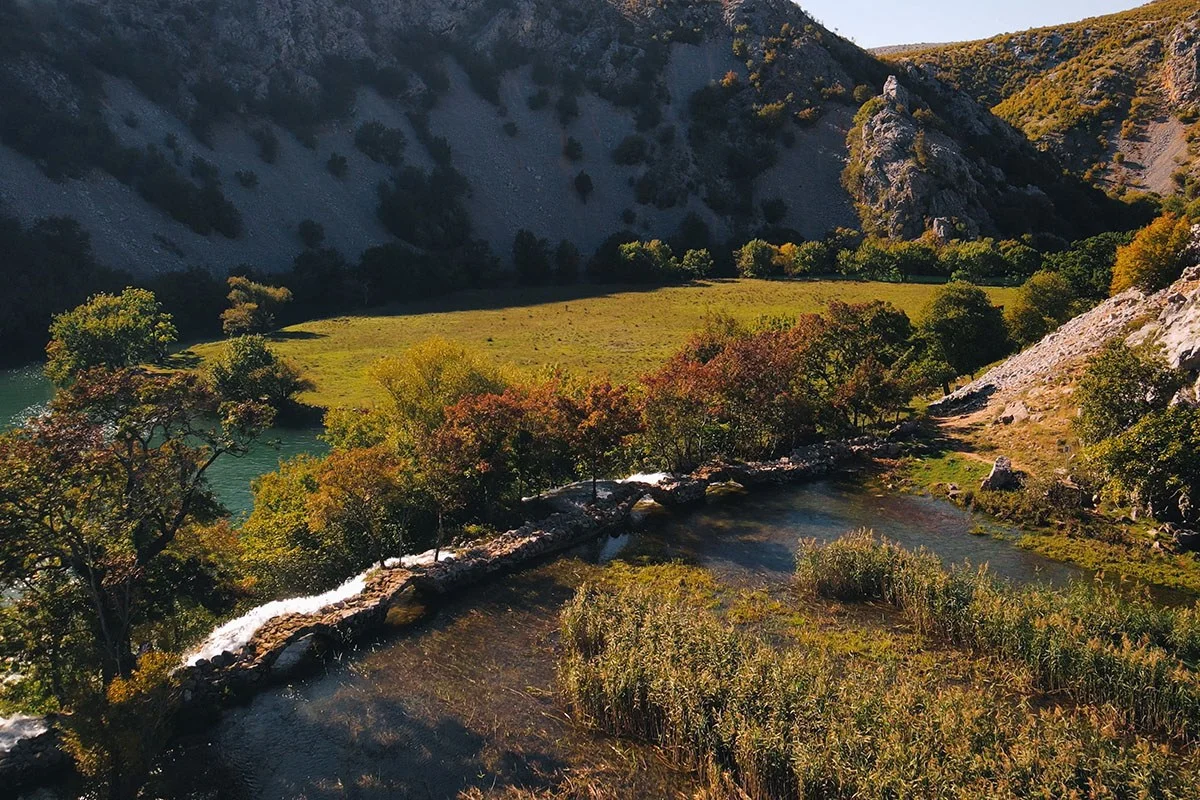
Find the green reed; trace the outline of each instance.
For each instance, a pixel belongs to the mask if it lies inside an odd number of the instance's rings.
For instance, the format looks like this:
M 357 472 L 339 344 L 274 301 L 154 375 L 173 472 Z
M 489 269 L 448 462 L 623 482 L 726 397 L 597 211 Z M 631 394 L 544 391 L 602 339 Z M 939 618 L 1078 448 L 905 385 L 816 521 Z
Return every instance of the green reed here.
M 1193 741 L 1200 733 L 1200 677 L 1191 667 L 1200 655 L 1200 614 L 1197 609 L 1167 609 L 1123 598 L 1110 588 L 1080 585 L 1062 593 L 1043 588 L 1019 589 L 995 579 L 983 569 L 945 568 L 933 554 L 923 550 L 912 552 L 864 530 L 827 544 L 803 541 L 797 556 L 797 580 L 801 589 L 813 595 L 846 601 L 881 600 L 902 609 L 919 632 L 1025 663 L 1040 687 L 1053 691 L 1066 690 L 1084 702 L 1110 703 L 1128 724 Z
M 562 615 L 564 654 L 558 669 L 562 691 L 575 716 L 609 733 L 652 741 L 675 763 L 728 779 L 751 798 L 1016 798 L 1021 797 L 1178 798 L 1199 796 L 1187 776 L 1196 767 L 1141 736 L 1117 734 L 1116 718 L 1109 709 L 1039 710 L 990 686 L 954 686 L 874 662 L 838 658 L 818 648 L 795 648 L 779 653 L 748 634 L 730 628 L 705 609 L 669 602 L 645 587 L 631 586 L 611 592 L 582 588 Z

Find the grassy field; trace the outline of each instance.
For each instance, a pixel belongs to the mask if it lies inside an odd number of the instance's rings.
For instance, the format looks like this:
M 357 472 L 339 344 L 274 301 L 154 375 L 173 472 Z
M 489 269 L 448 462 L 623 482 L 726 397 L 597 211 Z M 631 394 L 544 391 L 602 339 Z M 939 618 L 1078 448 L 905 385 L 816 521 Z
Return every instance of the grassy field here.
M 391 308 L 377 315 L 334 318 L 304 323 L 283 330 L 275 337 L 274 348 L 302 368 L 318 388 L 300 399 L 319 406 L 372 405 L 376 390 L 365 374 L 366 368 L 382 357 L 394 354 L 433 335 L 460 342 L 500 362 L 528 368 L 556 365 L 576 373 L 608 375 L 617 380 L 632 380 L 661 364 L 711 313 L 724 312 L 751 323 L 761 316 L 793 315 L 822 310 L 829 301 L 863 302 L 882 298 L 915 317 L 936 288 L 930 285 L 837 281 L 788 282 L 757 280 L 734 280 L 645 290 L 622 287 L 586 287 L 490 290 L 461 293 L 434 303 Z M 220 353 L 220 342 L 195 346 L 192 352 L 204 359 Z M 1005 303 L 1015 289 L 988 289 L 995 303 Z

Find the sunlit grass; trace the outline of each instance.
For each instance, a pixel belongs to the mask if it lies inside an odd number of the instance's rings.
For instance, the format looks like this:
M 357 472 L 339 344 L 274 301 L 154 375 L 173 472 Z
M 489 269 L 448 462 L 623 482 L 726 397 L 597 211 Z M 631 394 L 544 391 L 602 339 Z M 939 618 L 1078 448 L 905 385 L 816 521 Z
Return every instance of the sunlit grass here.
M 660 365 L 710 315 L 722 311 L 750 323 L 763 316 L 790 316 L 823 310 L 832 299 L 854 302 L 885 300 L 915 317 L 937 287 L 929 285 L 842 281 L 791 282 L 756 280 L 732 280 L 646 290 L 623 287 L 586 287 L 482 290 L 458 294 L 435 303 L 398 307 L 378 314 L 320 320 L 289 327 L 276 336 L 272 346 L 297 364 L 316 383 L 316 391 L 300 396 L 304 402 L 325 406 L 374 404 L 378 392 L 364 373 L 373 362 L 435 335 L 467 345 L 499 364 L 531 369 L 557 366 L 578 374 L 607 375 L 618 380 L 633 380 Z M 193 352 L 206 360 L 219 353 L 219 342 L 194 346 Z M 1014 289 L 988 289 L 995 303 L 1005 303 Z

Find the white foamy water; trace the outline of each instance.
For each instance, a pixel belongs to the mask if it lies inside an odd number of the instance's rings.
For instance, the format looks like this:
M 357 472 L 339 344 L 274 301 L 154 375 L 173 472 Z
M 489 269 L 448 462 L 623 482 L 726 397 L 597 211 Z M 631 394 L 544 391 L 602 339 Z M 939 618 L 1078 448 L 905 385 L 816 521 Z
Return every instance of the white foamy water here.
M 656 486 L 668 479 L 672 477 L 670 473 L 661 472 L 657 473 L 645 473 L 632 475 L 622 480 L 623 483 L 638 482 Z
M 202 659 L 211 659 L 225 652 L 236 652 L 243 648 L 263 626 L 275 618 L 288 614 L 315 614 L 330 606 L 357 596 L 365 590 L 367 577 L 378 568 L 374 566 L 333 589 L 321 594 L 273 601 L 257 607 L 245 614 L 218 627 L 195 649 L 185 657 L 185 663 L 190 666 Z M 383 563 L 386 568 L 425 566 L 434 563 L 434 549 L 420 554 L 388 559 Z M 443 549 L 437 561 L 444 562 L 454 559 L 454 552 Z
M 44 719 L 25 716 L 16 716 L 18 717 L 6 718 L 0 717 L 0 753 L 11 749 L 22 740 L 39 736 L 49 730 L 48 725 Z

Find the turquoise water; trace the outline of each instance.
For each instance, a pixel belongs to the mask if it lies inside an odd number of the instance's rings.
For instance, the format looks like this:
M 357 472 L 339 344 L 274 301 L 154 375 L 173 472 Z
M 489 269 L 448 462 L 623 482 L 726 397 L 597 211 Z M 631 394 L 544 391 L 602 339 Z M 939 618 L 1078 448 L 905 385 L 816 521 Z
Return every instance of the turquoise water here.
M 248 514 L 252 506 L 251 482 L 254 478 L 277 469 L 280 461 L 302 454 L 322 454 L 328 448 L 318 437 L 320 427 L 304 428 L 277 428 L 267 431 L 245 456 L 238 458 L 227 457 L 217 461 L 209 471 L 209 478 L 216 494 L 237 520 Z M 53 393 L 52 387 L 42 374 L 39 366 L 0 371 L 0 429 L 18 424 L 31 413 L 35 413 L 48 402 Z

